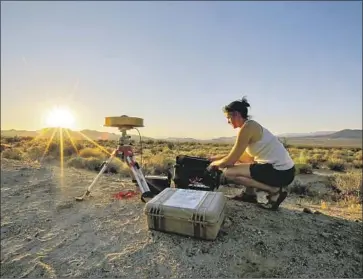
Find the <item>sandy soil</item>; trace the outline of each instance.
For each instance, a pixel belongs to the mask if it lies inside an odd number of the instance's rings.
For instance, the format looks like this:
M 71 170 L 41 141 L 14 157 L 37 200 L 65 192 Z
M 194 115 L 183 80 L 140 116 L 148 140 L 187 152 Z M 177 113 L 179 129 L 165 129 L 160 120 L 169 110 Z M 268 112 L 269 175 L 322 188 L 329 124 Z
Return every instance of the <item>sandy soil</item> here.
M 21 278 L 26 277 L 75 277 L 180 278 L 293 277 L 297 278 L 318 277 L 363 277 L 362 266 L 362 223 L 321 214 L 307 214 L 302 212 L 303 207 L 296 205 L 294 197 L 289 198 L 279 212 L 270 212 L 252 205 L 229 201 L 226 222 L 216 241 L 205 241 L 148 230 L 143 212 L 144 205 L 138 197 L 128 200 L 117 200 L 112 196 L 124 188 L 134 187 L 126 181 L 121 181 L 117 175 L 104 175 L 94 189 L 93 197 L 82 202 L 75 202 L 74 197 L 82 194 L 94 177 L 95 173 L 71 169 L 65 170 L 64 179 L 60 179 L 60 171 L 58 167 L 43 167 L 2 159 L 1 180 L 1 276 Z

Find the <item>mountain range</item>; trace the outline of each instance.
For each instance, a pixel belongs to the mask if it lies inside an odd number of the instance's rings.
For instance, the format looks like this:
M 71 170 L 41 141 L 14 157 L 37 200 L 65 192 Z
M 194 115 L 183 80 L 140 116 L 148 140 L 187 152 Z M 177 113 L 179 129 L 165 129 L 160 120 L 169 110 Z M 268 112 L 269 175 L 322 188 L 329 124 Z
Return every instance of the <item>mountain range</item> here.
M 292 139 L 310 139 L 343 140 L 347 139 L 356 140 L 362 140 L 362 130 L 356 129 L 346 129 L 338 131 L 321 131 L 309 133 L 288 133 L 277 135 L 281 138 Z M 65 138 L 69 135 L 75 140 L 88 138 L 94 140 L 104 139 L 105 140 L 119 140 L 120 134 L 96 131 L 97 130 L 89 130 L 73 131 L 69 129 L 63 129 Z M 17 130 L 1 130 L 1 137 L 12 137 L 17 136 L 22 137 L 26 136 L 33 137 L 39 136 L 44 137 L 51 137 L 53 130 L 52 128 L 47 128 L 35 131 Z M 176 142 L 174 141 L 183 142 L 204 142 L 227 143 L 232 143 L 236 137 L 222 137 L 204 140 L 192 138 L 187 138 L 169 137 L 161 140 Z M 148 140 L 157 140 L 156 138 L 152 138 L 141 135 L 143 141 Z M 132 139 L 138 141 L 140 135 L 130 134 Z

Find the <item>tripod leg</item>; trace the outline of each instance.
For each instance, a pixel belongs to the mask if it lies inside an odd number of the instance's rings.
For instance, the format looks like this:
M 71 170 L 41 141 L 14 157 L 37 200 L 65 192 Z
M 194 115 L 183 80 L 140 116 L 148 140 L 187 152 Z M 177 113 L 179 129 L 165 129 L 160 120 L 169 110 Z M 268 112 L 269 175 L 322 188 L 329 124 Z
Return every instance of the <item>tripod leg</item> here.
M 117 150 L 115 150 L 111 155 L 102 168 L 91 184 L 87 189 L 83 195 L 75 198 L 78 201 L 83 201 L 85 197 L 89 195 L 92 188 L 96 183 L 100 177 L 104 172 L 107 168 L 108 166 L 114 158 L 117 153 Z
M 151 192 L 149 187 L 143 174 L 140 167 L 139 167 L 138 163 L 133 160 L 130 156 L 126 156 L 126 161 L 132 172 L 134 177 L 136 180 L 140 190 L 142 194 L 141 196 L 141 200 L 146 203 L 145 198 L 152 198 L 153 196 L 152 192 Z

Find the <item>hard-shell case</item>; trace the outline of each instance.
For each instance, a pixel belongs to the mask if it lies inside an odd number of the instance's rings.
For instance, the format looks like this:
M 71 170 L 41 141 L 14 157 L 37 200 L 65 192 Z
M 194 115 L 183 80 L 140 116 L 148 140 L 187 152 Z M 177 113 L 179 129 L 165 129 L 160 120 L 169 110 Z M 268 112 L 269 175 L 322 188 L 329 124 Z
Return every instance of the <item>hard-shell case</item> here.
M 144 212 L 147 217 L 147 222 L 149 229 L 165 232 L 178 234 L 208 240 L 213 240 L 217 237 L 225 216 L 225 211 L 226 199 L 223 193 L 219 192 L 215 192 L 174 188 L 167 188 L 145 204 Z

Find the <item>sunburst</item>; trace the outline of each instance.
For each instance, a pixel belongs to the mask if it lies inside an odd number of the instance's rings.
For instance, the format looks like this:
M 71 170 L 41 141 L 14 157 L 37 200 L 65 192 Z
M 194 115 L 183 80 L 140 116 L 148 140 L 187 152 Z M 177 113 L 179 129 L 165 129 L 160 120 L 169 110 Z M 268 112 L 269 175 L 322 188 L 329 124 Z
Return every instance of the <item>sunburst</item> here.
M 78 150 L 70 132 L 75 128 L 76 124 L 76 119 L 70 108 L 57 106 L 46 112 L 45 117 L 45 123 L 48 129 L 44 129 L 52 134 L 49 137 L 49 133 L 42 132 L 40 137 L 43 137 L 45 133 L 49 138 L 47 142 L 43 155 L 40 161 L 42 163 L 45 157 L 48 152 L 50 144 L 54 141 L 59 141 L 60 167 L 60 177 L 63 184 L 64 168 L 64 141 L 67 137 L 70 141 L 72 146 L 78 155 L 80 150 Z M 76 131 L 78 135 L 82 135 L 82 138 L 93 144 L 97 148 L 104 152 L 110 156 L 111 154 L 108 150 L 90 138 L 80 131 Z M 120 160 L 118 157 L 116 160 Z

